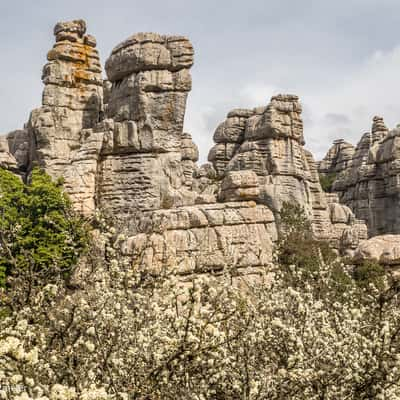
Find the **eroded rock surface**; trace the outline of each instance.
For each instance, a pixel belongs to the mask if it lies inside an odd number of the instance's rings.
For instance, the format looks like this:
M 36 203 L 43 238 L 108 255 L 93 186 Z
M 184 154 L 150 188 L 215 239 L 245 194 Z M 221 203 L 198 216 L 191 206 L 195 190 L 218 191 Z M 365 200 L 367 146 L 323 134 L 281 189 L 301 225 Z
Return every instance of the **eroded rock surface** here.
M 135 34 L 114 48 L 105 65 L 107 79 L 103 80 L 95 37 L 86 34 L 86 23 L 81 20 L 58 23 L 54 30 L 56 42 L 48 54 L 48 61 L 43 70 L 44 89 L 42 107 L 33 111 L 25 129 L 11 133 L 0 144 L 0 166 L 18 170 L 26 179 L 36 162 L 53 177 L 63 177 L 65 189 L 77 210 L 88 216 L 99 210 L 129 238 L 121 243 L 124 256 L 135 260 L 146 270 L 156 273 L 167 267 L 174 268 L 182 275 L 234 268 L 240 273 L 255 273 L 271 264 L 273 244 L 279 230 L 279 211 L 285 202 L 295 202 L 304 207 L 317 238 L 330 240 L 340 252 L 352 252 L 366 236 L 366 226 L 344 205 L 340 205 L 336 195 L 326 196 L 321 188 L 316 164 L 310 152 L 305 151 L 301 107 L 298 96 L 281 94 L 273 97 L 267 106 L 251 109 L 234 109 L 214 132 L 215 145 L 210 151 L 208 164 L 197 166 L 198 150 L 190 134 L 183 131 L 186 101 L 192 85 L 190 71 L 194 58 L 193 48 L 188 38 L 150 33 Z M 327 169 L 347 165 L 348 157 L 341 156 L 342 147 L 327 160 Z M 380 141 L 385 129 L 381 119 L 375 119 L 375 139 Z
M 333 146 L 329 150 L 323 160 L 318 163 L 318 171 L 322 174 L 330 175 L 339 173 L 346 169 L 349 165 L 351 161 L 355 151 L 355 149 L 353 145 L 347 142 L 342 139 L 334 140 Z
M 48 63 L 43 67 L 42 80 L 45 85 L 42 98 L 42 107 L 31 112 L 28 128 L 33 142 L 31 160 L 39 163 L 48 173 L 54 177 L 64 176 L 75 154 L 85 142 L 82 136 L 82 130 L 92 128 L 99 120 L 99 116 L 102 109 L 102 70 L 94 38 L 86 34 L 86 23 L 81 20 L 59 23 L 54 28 L 56 43 L 47 55 Z
M 7 138 L 6 136 L 0 136 L 0 167 L 11 170 L 13 170 L 17 169 L 17 162 L 16 160 L 9 150 Z
M 356 250 L 354 256 L 355 261 L 358 262 L 366 260 L 376 261 L 384 265 L 391 266 L 400 266 L 400 235 L 381 235 L 372 238 L 361 243 Z
M 250 110 L 234 110 L 227 115 L 227 119 L 217 127 L 214 136 L 215 146 L 210 150 L 209 159 L 222 181 L 219 198 L 232 200 L 251 199 L 268 206 L 274 213 L 278 213 L 285 202 L 295 202 L 303 206 L 311 221 L 316 237 L 333 241 L 338 248 L 351 246 L 353 249 L 365 236 L 365 225 L 353 217 L 343 221 L 332 220 L 331 207 L 320 185 L 317 166 L 311 153 L 304 149 L 303 123 L 301 116 L 302 109 L 298 97 L 294 95 L 278 95 L 273 97 L 267 107 L 261 107 Z M 236 182 L 240 182 L 239 175 L 243 174 L 241 186 L 232 182 L 234 176 Z M 338 203 L 337 209 L 343 209 Z M 248 176 L 252 177 L 247 184 Z M 329 202 L 333 202 L 331 197 Z
M 332 189 L 338 194 L 340 202 L 347 205 L 355 213 L 356 217 L 365 220 L 368 226 L 370 236 L 391 233 L 400 233 L 400 129 L 397 128 L 389 132 L 381 117 L 374 117 L 371 132 L 365 133 L 357 145 L 351 159 L 337 176 Z
M 142 232 L 129 238 L 122 246 L 123 254 L 139 260 L 140 266 L 156 274 L 164 268 L 176 268 L 182 275 L 189 275 L 194 273 L 217 272 L 225 268 L 233 268 L 239 273 L 257 273 L 257 269 L 271 265 L 272 259 L 273 243 L 277 238 L 276 227 L 273 214 L 267 207 L 250 202 L 227 202 L 229 203 L 182 207 L 171 210 L 161 210 L 149 213 L 143 217 Z

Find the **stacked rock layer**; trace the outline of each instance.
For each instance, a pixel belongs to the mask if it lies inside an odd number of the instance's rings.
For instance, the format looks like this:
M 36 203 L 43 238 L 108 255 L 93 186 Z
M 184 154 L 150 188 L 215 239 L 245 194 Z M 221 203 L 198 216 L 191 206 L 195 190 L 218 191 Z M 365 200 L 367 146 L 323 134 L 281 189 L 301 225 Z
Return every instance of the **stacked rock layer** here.
M 315 235 L 319 238 L 335 240 L 337 246 L 341 247 L 341 240 L 348 242 L 348 237 L 353 237 L 353 246 L 357 244 L 359 239 L 365 237 L 365 227 L 362 222 L 348 217 L 345 226 L 332 217 L 327 199 L 320 185 L 316 164 L 310 152 L 304 149 L 303 123 L 301 116 L 302 109 L 297 96 L 291 95 L 278 95 L 273 97 L 267 107 L 262 107 L 251 110 L 234 110 L 228 113 L 226 120 L 219 125 L 214 135 L 215 146 L 210 150 L 209 158 L 222 182 L 221 199 L 238 200 L 242 198 L 254 200 L 269 207 L 276 215 L 285 202 L 299 204 L 304 208 L 312 223 Z M 232 179 L 232 175 L 241 172 L 247 176 L 246 191 L 238 191 Z M 251 180 L 249 175 L 250 171 L 255 175 Z M 337 203 L 336 208 L 341 209 L 342 205 Z M 256 185 L 250 182 L 258 181 Z M 346 208 L 346 213 L 351 211 Z
M 400 129 L 397 128 L 389 132 L 381 117 L 374 117 L 371 132 L 365 133 L 357 145 L 351 158 L 337 176 L 333 186 L 333 191 L 337 193 L 341 202 L 349 206 L 358 218 L 365 220 L 369 229 L 369 236 L 392 233 L 400 233 Z M 333 165 L 329 166 L 324 165 L 322 173 L 336 172 Z M 331 149 L 328 154 L 335 151 Z
M 181 36 L 166 36 L 153 33 L 140 33 L 132 36 L 114 48 L 106 63 L 107 80 L 103 80 L 95 39 L 87 34 L 84 20 L 56 24 L 54 32 L 56 40 L 43 71 L 44 90 L 42 107 L 32 112 L 26 128 L 9 134 L 7 139 L 0 142 L 0 166 L 13 170 L 26 179 L 36 163 L 54 178 L 63 177 L 66 190 L 78 212 L 91 216 L 98 209 L 129 238 L 122 243 L 123 254 L 134 259 L 144 268 L 156 273 L 166 267 L 175 267 L 181 275 L 221 270 L 231 266 L 242 272 L 257 271 L 272 263 L 272 248 L 279 231 L 279 211 L 285 202 L 296 202 L 304 208 L 312 223 L 316 237 L 330 240 L 338 250 L 345 252 L 355 248 L 366 235 L 366 226 L 355 217 L 349 208 L 339 204 L 335 196 L 327 197 L 321 189 L 316 165 L 311 154 L 305 150 L 301 109 L 297 95 L 275 95 L 266 107 L 232 110 L 214 133 L 215 145 L 209 153 L 210 164 L 197 167 L 198 150 L 191 137 L 183 128 L 187 97 L 192 85 L 190 71 L 195 55 L 189 40 Z M 378 119 L 375 124 L 382 129 Z

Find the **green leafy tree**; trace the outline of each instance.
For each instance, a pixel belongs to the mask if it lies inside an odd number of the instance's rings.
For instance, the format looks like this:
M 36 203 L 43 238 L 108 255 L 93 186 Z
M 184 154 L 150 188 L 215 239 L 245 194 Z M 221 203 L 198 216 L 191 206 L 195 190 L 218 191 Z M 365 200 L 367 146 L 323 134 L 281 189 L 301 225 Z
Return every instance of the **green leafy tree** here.
M 0 168 L 0 286 L 4 287 L 8 276 L 17 277 L 21 274 L 30 274 L 32 283 L 48 283 L 52 278 L 61 276 L 67 279 L 87 244 L 87 233 L 84 221 L 74 214 L 69 200 L 62 190 L 61 181 L 53 182 L 49 176 L 39 169 L 32 170 L 30 184 L 24 184 L 18 177 L 6 170 Z
M 316 240 L 314 237 L 310 220 L 307 216 L 304 208 L 296 203 L 291 203 L 285 202 L 282 207 L 280 213 L 280 231 L 279 238 L 276 249 L 277 262 L 281 265 L 287 267 L 291 266 L 297 269 L 302 269 L 304 273 L 311 273 L 316 270 L 321 260 L 325 262 L 331 262 L 337 257 L 327 242 Z
M 325 175 L 320 174 L 319 179 L 320 177 L 320 182 L 321 186 L 324 191 L 329 193 L 332 192 L 333 185 L 336 179 L 337 175 L 336 173 L 331 173 L 329 174 L 323 174 Z
M 340 261 L 328 241 L 318 240 L 314 237 L 310 220 L 307 216 L 304 208 L 296 203 L 291 203 L 285 202 L 282 207 L 280 213 L 280 230 L 279 239 L 276 246 L 275 255 L 277 263 L 285 273 L 289 284 L 298 287 L 311 283 L 316 290 L 319 291 L 321 296 L 326 294 L 327 290 L 331 291 L 335 296 L 339 296 L 345 292 L 351 283 L 351 278 Z M 321 270 L 325 270 L 323 266 L 330 264 L 329 272 L 330 276 L 329 281 L 329 288 L 325 284 L 326 280 L 320 279 L 319 275 Z M 319 285 L 324 281 L 324 286 Z

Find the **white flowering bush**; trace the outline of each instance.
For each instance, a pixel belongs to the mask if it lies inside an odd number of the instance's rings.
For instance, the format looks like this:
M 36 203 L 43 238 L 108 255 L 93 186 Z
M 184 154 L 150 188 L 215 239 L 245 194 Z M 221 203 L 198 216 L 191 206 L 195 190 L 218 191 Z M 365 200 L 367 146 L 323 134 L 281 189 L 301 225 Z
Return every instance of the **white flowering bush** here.
M 251 280 L 234 276 L 234 269 L 222 276 L 200 275 L 187 279 L 172 270 L 160 276 L 151 276 L 131 262 L 120 257 L 118 250 L 122 237 L 112 233 L 96 237 L 99 248 L 105 248 L 106 254 L 92 252 L 80 269 L 78 283 L 68 285 L 65 280 L 53 281 L 43 288 L 29 287 L 28 280 L 10 293 L 3 293 L 3 303 L 9 306 L 8 316 L 0 318 L 0 398 L 22 400 L 191 399 L 384 399 L 391 400 L 400 399 L 400 314 L 398 285 L 387 281 L 384 290 L 373 287 L 360 289 L 341 264 L 324 263 L 322 258 L 313 263 L 312 273 L 306 273 L 295 265 L 284 268 L 277 267 L 266 276 Z M 14 299 L 22 295 L 30 301 L 19 302 Z

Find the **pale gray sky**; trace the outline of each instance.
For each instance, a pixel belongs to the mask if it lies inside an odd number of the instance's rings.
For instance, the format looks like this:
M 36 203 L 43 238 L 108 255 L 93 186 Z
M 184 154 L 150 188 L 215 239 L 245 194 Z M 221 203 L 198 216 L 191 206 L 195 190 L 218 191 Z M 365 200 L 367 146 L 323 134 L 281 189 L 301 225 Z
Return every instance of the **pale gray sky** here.
M 192 70 L 193 89 L 189 96 L 185 127 L 193 136 L 200 149 L 203 162 L 212 143 L 213 131 L 229 110 L 238 106 L 249 107 L 267 104 L 271 95 L 282 92 L 299 94 L 303 104 L 306 146 L 320 159 L 335 138 L 342 137 L 355 143 L 364 131 L 369 131 L 373 115 L 382 115 L 389 126 L 394 127 L 400 120 L 400 102 L 397 97 L 400 92 L 400 0 L 249 0 L 245 1 L 227 0 L 79 0 L 0 0 L 0 77 L 0 132 L 4 133 L 22 126 L 29 116 L 30 110 L 40 105 L 42 88 L 40 77 L 47 53 L 54 41 L 52 30 L 57 21 L 82 18 L 88 22 L 88 32 L 96 36 L 103 64 L 115 45 L 135 32 L 152 31 L 168 34 L 183 34 L 190 38 L 195 48 L 195 64 Z

